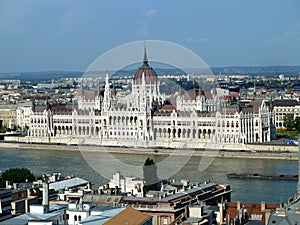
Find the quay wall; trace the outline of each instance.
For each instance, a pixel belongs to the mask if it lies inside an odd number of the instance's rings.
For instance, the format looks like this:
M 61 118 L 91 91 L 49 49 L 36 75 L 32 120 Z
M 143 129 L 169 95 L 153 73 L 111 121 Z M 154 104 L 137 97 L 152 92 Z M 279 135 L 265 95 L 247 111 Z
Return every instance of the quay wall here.
M 71 142 L 72 144 L 66 140 L 60 139 L 61 144 L 59 144 L 52 139 L 52 142 L 36 143 L 26 143 L 26 137 L 10 137 L 6 138 L 4 143 L 0 143 L 0 148 L 19 149 L 31 149 L 54 150 L 77 151 L 103 151 L 115 153 L 144 154 L 168 154 L 173 153 L 180 155 L 190 155 L 190 154 L 198 156 L 226 157 L 233 158 L 251 158 L 274 159 L 298 160 L 298 146 L 286 145 L 277 145 L 255 144 L 239 144 L 234 146 L 228 145 L 223 145 L 216 149 L 216 145 L 207 143 L 199 148 L 185 148 L 181 150 L 180 149 L 164 148 L 159 148 L 152 146 L 145 148 L 123 146 L 119 147 L 107 146 L 102 146 L 84 143 L 78 140 Z
M 174 148 L 197 149 L 209 149 L 216 150 L 214 149 L 225 150 L 235 150 L 239 151 L 243 150 L 248 151 L 254 151 L 261 152 L 259 151 L 267 152 L 289 152 L 293 153 L 298 152 L 298 146 L 294 145 L 284 145 L 258 144 L 244 144 L 240 143 L 236 144 L 226 144 L 202 143 L 196 143 L 188 141 L 184 142 L 174 142 L 167 141 L 163 142 L 149 142 L 147 146 L 149 148 Z M 63 144 L 68 146 L 75 145 L 90 145 L 113 146 L 122 146 L 133 147 L 132 142 L 128 142 L 124 140 L 117 142 L 115 140 L 111 141 L 107 141 L 99 144 L 99 139 L 95 138 L 88 138 L 84 139 L 76 138 L 71 139 L 66 137 L 67 138 L 38 138 L 29 140 L 25 137 L 15 136 L 6 136 L 5 139 L 6 142 L 31 143 Z M 145 146 L 141 142 L 136 146 Z

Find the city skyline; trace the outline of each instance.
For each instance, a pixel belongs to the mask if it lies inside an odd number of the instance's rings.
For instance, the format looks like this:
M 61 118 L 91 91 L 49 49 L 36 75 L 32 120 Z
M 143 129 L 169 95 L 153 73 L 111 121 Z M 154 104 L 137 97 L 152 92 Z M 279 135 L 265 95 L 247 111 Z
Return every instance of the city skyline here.
M 23 72 L 57 70 L 76 70 L 83 71 L 98 57 L 110 49 L 126 43 L 141 40 L 160 40 L 173 42 L 190 49 L 198 55 L 211 67 L 234 66 L 267 66 L 300 65 L 297 59 L 299 54 L 296 46 L 300 46 L 300 19 L 298 14 L 300 3 L 292 0 L 284 3 L 280 1 L 251 1 L 243 2 L 231 0 L 227 1 L 202 1 L 178 2 L 174 3 L 169 1 L 134 1 L 130 4 L 120 1 L 34 1 L 0 1 L 0 64 L 1 72 Z

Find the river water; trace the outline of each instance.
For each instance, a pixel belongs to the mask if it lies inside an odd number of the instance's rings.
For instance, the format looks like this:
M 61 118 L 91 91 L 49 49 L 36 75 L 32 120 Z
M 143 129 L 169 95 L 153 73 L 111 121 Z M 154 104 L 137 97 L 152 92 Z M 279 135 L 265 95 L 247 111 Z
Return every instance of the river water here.
M 202 157 L 196 156 L 192 156 L 182 169 L 170 177 L 178 180 L 185 179 L 203 182 L 208 179 L 213 182 L 230 184 L 233 191 L 232 196 L 232 201 L 236 201 L 257 203 L 264 201 L 267 203 L 277 203 L 284 202 L 289 198 L 293 196 L 296 192 L 297 181 L 279 180 L 233 179 L 227 178 L 226 174 L 234 172 L 241 173 L 245 172 L 252 173 L 277 174 L 297 174 L 297 161 L 281 160 L 251 159 L 215 158 L 207 169 L 203 171 L 199 171 L 199 163 Z M 30 150 L 8 149 L 0 149 L 0 170 L 3 171 L 9 168 L 16 167 L 25 167 L 32 171 L 36 176 L 40 176 L 45 173 L 60 172 L 64 175 L 72 175 L 80 177 L 84 179 L 92 181 L 94 187 L 97 188 L 100 184 L 104 184 L 108 180 L 101 176 L 86 162 L 84 154 L 78 151 L 62 151 Z M 149 155 L 137 154 L 139 155 L 115 153 L 112 155 L 122 162 L 131 163 L 135 165 L 142 165 L 145 160 Z M 167 156 L 153 155 L 152 157 L 156 163 L 161 161 Z M 180 161 L 180 157 L 178 157 L 178 162 Z

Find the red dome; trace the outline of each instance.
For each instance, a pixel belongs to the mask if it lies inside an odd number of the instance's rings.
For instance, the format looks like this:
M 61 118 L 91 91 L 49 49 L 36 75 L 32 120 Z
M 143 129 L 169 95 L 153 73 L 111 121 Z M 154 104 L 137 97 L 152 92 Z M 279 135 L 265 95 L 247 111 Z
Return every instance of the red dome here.
M 152 84 L 156 84 L 157 82 L 157 75 L 153 68 L 148 65 L 148 61 L 146 53 L 146 48 L 145 51 L 143 64 L 137 71 L 134 77 L 134 84 L 140 85 L 142 84 L 143 72 L 144 74 L 145 80 L 145 84 L 147 85 L 151 83 Z

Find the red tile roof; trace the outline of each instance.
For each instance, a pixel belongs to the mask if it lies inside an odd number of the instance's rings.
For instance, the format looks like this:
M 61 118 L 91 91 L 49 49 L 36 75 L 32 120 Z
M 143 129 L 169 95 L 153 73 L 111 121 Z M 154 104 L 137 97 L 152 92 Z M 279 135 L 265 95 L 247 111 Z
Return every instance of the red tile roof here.
M 111 219 L 104 223 L 104 225 L 141 225 L 143 224 L 151 218 L 151 216 L 149 216 L 131 207 L 127 207 L 126 209 L 120 212 L 120 213 L 113 217 Z
M 247 210 L 248 218 L 251 218 L 251 215 L 262 215 L 262 220 L 260 221 L 265 221 L 265 213 L 264 209 L 262 212 L 261 208 L 261 204 L 253 203 L 240 203 L 240 207 L 246 210 Z M 228 216 L 230 219 L 234 219 L 237 215 L 238 213 L 237 206 L 237 202 L 228 202 L 227 205 L 226 214 L 224 218 L 228 220 Z M 280 205 L 274 204 L 265 204 L 265 210 L 270 210 L 271 212 L 275 212 L 276 210 L 276 208 Z

